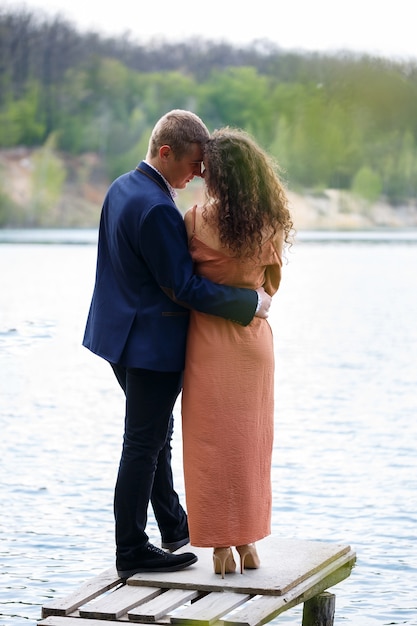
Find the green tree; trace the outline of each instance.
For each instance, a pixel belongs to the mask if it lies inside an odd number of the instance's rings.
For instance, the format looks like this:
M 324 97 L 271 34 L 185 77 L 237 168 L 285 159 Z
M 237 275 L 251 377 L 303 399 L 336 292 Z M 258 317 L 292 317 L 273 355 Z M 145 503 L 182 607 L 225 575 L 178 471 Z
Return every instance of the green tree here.
M 32 206 L 31 223 L 35 226 L 42 226 L 46 223 L 50 223 L 51 219 L 51 212 L 56 208 L 62 192 L 62 188 L 66 177 L 66 170 L 64 164 L 55 151 L 57 139 L 55 135 L 51 135 L 43 146 L 33 155 L 32 160 L 33 167 L 32 174 Z
M 244 129 L 253 134 L 259 142 L 266 146 L 270 143 L 276 123 L 276 115 L 273 109 L 270 95 L 271 89 L 269 77 L 259 75 L 254 67 L 242 67 L 240 68 L 229 68 L 223 71 L 214 71 L 207 82 L 201 87 L 199 104 L 203 118 L 212 128 L 228 125 Z
M 412 132 L 408 130 L 403 133 L 400 141 L 395 171 L 392 183 L 392 191 L 393 199 L 398 202 L 403 202 L 412 197 L 417 198 L 417 152 L 416 143 Z
M 382 189 L 381 179 L 378 173 L 367 166 L 362 166 L 358 171 L 354 177 L 352 184 L 352 192 L 356 195 L 371 203 L 376 201 L 380 197 Z
M 0 146 L 7 147 L 23 144 L 29 146 L 37 145 L 43 140 L 46 127 L 44 123 L 40 97 L 41 86 L 37 81 L 32 81 L 27 86 L 24 95 L 19 99 L 15 101 L 9 98 L 0 111 Z

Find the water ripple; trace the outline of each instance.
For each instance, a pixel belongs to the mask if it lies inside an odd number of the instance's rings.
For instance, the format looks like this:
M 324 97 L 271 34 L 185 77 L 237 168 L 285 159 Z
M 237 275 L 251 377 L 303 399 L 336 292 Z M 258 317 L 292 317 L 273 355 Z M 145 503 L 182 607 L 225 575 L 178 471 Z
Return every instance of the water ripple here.
M 273 470 L 273 533 L 281 537 L 348 543 L 357 551 L 358 561 L 350 577 L 332 589 L 336 596 L 336 622 L 348 626 L 417 625 L 417 555 L 415 550 L 417 521 L 416 399 L 417 293 L 417 246 L 383 242 L 351 244 L 301 242 L 292 255 L 269 319 L 274 332 L 276 359 L 276 428 Z M 0 245 L 1 266 L 14 269 L 0 275 L 0 294 L 8 294 L 0 308 L 0 427 L 2 435 L 0 471 L 3 507 L 0 529 L 0 622 L 5 626 L 35 625 L 44 603 L 68 592 L 114 563 L 112 500 L 121 444 L 123 400 L 109 367 L 80 346 L 94 276 L 95 246 Z M 184 497 L 179 406 L 175 407 L 174 470 L 180 495 Z M 276 624 L 301 623 L 300 606 L 279 617 Z M 156 524 L 150 512 L 149 525 L 151 540 L 159 542 Z

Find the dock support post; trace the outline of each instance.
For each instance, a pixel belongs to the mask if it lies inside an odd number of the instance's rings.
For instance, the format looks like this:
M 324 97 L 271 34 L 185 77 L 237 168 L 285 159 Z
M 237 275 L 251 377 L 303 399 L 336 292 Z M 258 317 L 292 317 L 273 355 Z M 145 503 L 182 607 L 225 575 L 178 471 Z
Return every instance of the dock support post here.
M 305 602 L 303 606 L 303 611 L 302 626 L 333 626 L 334 622 L 335 604 L 335 595 L 328 592 L 323 592 Z

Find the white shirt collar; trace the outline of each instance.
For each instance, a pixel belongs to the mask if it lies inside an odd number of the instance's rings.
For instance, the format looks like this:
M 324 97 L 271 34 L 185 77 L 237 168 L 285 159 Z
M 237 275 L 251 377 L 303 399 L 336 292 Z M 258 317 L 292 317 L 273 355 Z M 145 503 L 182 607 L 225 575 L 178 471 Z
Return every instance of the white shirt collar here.
M 158 169 L 145 160 L 145 163 L 161 176 L 167 186 L 171 196 L 174 201 L 178 194 L 177 192 L 165 178 Z

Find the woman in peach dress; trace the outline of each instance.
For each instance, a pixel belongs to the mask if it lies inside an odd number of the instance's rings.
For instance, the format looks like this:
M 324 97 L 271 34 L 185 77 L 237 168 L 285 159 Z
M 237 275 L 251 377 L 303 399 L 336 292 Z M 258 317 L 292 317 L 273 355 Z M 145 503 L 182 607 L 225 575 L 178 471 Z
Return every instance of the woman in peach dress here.
M 256 317 L 245 327 L 222 318 L 192 311 L 188 336 L 182 400 L 184 477 L 191 545 L 202 547 L 213 547 L 214 572 L 223 575 L 235 571 L 236 565 L 231 547 L 235 546 L 240 558 L 241 573 L 246 568 L 257 568 L 260 564 L 254 543 L 270 534 L 272 498 L 271 489 L 271 464 L 274 424 L 274 358 L 272 330 L 267 320 Z M 191 253 L 195 263 L 195 272 L 219 283 L 256 289 L 262 286 L 271 296 L 277 291 L 281 277 L 283 246 L 288 243 L 292 225 L 285 192 L 272 161 L 250 136 L 242 131 L 225 128 L 215 132 L 205 147 L 204 157 L 206 192 L 207 199 L 203 207 L 194 207 L 184 215 Z

